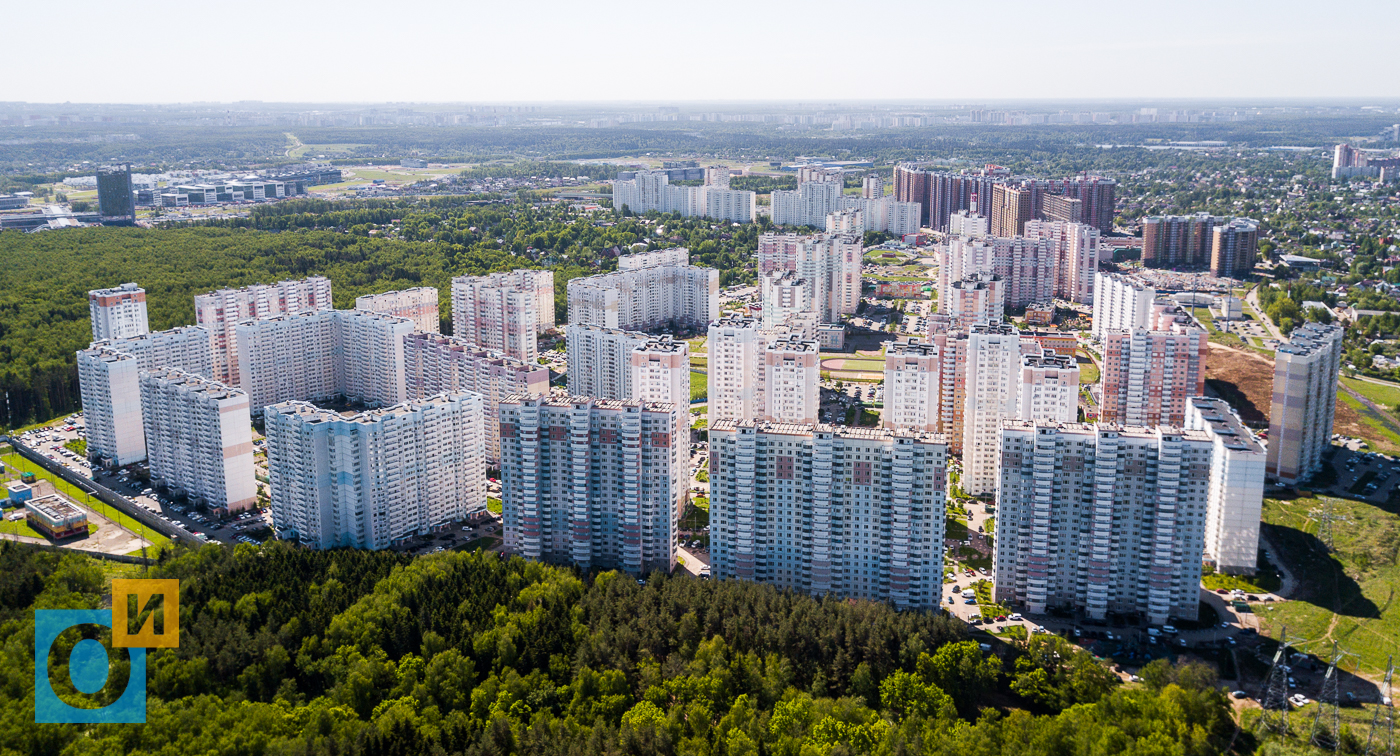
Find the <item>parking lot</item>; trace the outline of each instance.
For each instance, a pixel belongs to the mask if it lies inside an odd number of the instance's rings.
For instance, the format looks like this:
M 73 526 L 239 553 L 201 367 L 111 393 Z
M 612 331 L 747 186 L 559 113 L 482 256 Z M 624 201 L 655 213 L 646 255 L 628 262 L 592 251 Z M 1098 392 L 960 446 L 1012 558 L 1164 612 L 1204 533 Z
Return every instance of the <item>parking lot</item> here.
M 1362 500 L 1377 504 L 1385 504 L 1400 487 L 1400 460 L 1383 454 L 1336 445 L 1330 459 L 1325 459 L 1324 463 L 1331 466 L 1336 476 L 1336 482 L 1322 493 L 1357 500 Z M 1358 447 L 1354 441 L 1349 446 Z M 1339 443 L 1344 439 L 1336 438 Z

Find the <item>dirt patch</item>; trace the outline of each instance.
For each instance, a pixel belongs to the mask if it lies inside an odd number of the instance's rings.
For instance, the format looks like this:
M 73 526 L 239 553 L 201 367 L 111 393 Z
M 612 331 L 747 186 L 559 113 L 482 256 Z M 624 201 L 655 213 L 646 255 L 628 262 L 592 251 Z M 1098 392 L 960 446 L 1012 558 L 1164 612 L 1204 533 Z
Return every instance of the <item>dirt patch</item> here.
M 1273 362 L 1264 356 L 1252 351 L 1232 349 L 1215 343 L 1209 343 L 1206 363 L 1207 389 L 1231 404 L 1238 412 L 1245 423 L 1253 427 L 1267 427 L 1272 400 Z M 1359 413 L 1342 401 L 1337 401 L 1333 432 L 1355 437 L 1367 437 L 1369 433 Z

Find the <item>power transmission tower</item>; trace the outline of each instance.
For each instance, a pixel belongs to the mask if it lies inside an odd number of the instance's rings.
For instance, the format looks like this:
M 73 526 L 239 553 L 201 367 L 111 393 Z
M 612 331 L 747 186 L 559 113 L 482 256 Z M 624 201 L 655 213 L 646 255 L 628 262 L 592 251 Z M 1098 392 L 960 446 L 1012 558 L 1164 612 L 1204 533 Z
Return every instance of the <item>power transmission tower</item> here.
M 1328 552 L 1330 553 L 1334 550 L 1333 539 L 1333 529 L 1332 524 L 1334 519 L 1333 504 L 1330 498 L 1323 498 L 1323 511 L 1320 517 L 1318 536 L 1326 546 Z
M 1322 749 L 1335 751 L 1339 748 L 1340 718 L 1340 693 L 1337 670 L 1337 664 L 1341 657 L 1337 643 L 1333 641 L 1331 659 L 1317 701 L 1318 706 L 1310 730 L 1311 743 Z
M 1257 726 L 1260 731 L 1270 731 L 1286 736 L 1288 732 L 1288 716 L 1290 705 L 1288 698 L 1288 675 L 1284 665 L 1290 644 L 1287 640 L 1286 627 L 1280 630 L 1279 644 L 1273 659 L 1266 686 L 1265 696 L 1261 702 L 1263 710 Z
M 1373 713 L 1373 719 L 1368 736 L 1365 756 L 1395 756 L 1394 725 L 1394 707 L 1392 686 L 1394 671 L 1394 661 L 1392 655 L 1388 660 L 1387 668 L 1381 687 L 1381 705 Z M 1381 718 L 1382 710 L 1385 714 L 1385 720 L 1382 724 Z

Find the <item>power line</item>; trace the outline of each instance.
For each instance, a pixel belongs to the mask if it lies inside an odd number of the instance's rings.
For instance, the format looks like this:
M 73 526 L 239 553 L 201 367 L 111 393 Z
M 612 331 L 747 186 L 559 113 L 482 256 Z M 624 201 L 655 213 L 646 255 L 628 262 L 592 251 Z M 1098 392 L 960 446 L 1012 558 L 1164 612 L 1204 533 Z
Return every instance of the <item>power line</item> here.
M 1374 712 L 1364 756 L 1395 756 L 1394 723 L 1394 707 L 1392 686 L 1394 671 L 1394 660 L 1392 656 L 1388 658 L 1387 668 L 1381 687 L 1381 705 Z M 1381 718 L 1382 710 L 1385 714 L 1385 720 L 1383 724 Z

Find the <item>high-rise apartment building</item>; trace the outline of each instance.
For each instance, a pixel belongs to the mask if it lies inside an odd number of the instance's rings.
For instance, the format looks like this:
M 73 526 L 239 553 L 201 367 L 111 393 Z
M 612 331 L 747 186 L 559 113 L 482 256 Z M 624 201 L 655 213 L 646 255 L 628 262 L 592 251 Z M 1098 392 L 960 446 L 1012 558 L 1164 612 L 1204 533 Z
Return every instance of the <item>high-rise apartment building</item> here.
M 987 237 L 990 232 L 990 220 L 984 215 L 978 214 L 975 210 L 960 210 L 952 214 L 949 219 L 948 233 L 952 238 L 961 237 L 965 239 L 978 239 Z
M 500 405 L 504 532 L 507 549 L 525 558 L 582 566 L 620 569 L 637 576 L 657 569 L 668 572 L 674 567 L 678 517 L 685 501 L 688 458 L 688 413 L 685 407 L 661 403 L 573 398 L 515 396 Z
M 951 283 L 946 295 L 939 299 L 939 310 L 949 316 L 953 328 L 966 330 L 978 325 L 985 325 L 1002 322 L 1005 312 L 1005 281 L 999 276 L 985 271 L 966 275 L 963 279 Z
M 112 226 L 135 226 L 135 196 L 130 165 L 126 164 L 120 167 L 100 167 L 97 171 L 97 181 L 99 216 L 101 224 Z
M 764 406 L 762 387 L 765 338 L 759 320 L 735 315 L 727 315 L 710 324 L 706 343 L 708 355 L 707 372 L 707 397 L 709 421 L 712 425 L 719 420 L 750 420 L 761 416 Z
M 354 309 L 382 313 L 411 320 L 416 331 L 427 333 L 438 333 L 440 329 L 439 306 L 439 293 L 435 287 L 416 287 L 404 290 L 363 295 L 356 298 Z
M 134 283 L 126 283 L 117 287 L 88 291 L 93 341 L 127 338 L 149 333 L 145 290 Z
M 993 572 L 996 600 L 1020 606 L 1035 614 L 1061 607 L 1085 612 L 1091 618 L 1104 619 L 1109 611 L 1142 613 L 1153 624 L 1197 619 L 1213 443 L 1207 432 L 1196 430 L 1129 428 L 1007 419 L 999 433 L 1000 457 L 997 484 L 998 517 Z
M 756 193 L 729 189 L 728 169 L 721 167 L 709 167 L 703 172 L 707 183 L 702 186 L 671 186 L 668 171 L 638 171 L 630 178 L 613 181 L 613 207 L 621 211 L 624 207 L 636 214 L 643 214 L 647 212 L 676 213 L 686 217 L 703 216 L 732 222 L 747 223 L 753 221 L 756 209 Z
M 1276 349 L 1266 471 L 1269 477 L 1287 487 L 1306 480 L 1321 469 L 1323 452 L 1329 447 L 1333 430 L 1344 330 L 1338 326 L 1307 323 L 1293 331 L 1288 343 Z
M 1142 220 L 1143 249 L 1142 258 L 1144 267 L 1159 268 L 1202 268 L 1210 266 L 1214 226 L 1228 224 L 1229 218 L 1213 216 L 1206 212 L 1187 216 L 1149 216 Z
M 882 426 L 886 428 L 933 432 L 940 432 L 942 362 L 938 343 L 909 340 L 900 340 L 888 346 L 885 353 L 884 405 L 882 411 Z
M 532 362 L 538 358 L 537 334 L 554 326 L 554 288 L 552 271 L 518 270 L 482 276 L 463 276 L 452 279 L 453 335 L 459 339 L 523 361 Z
M 1195 397 L 1187 402 L 1185 428 L 1207 431 L 1213 443 L 1203 559 L 1221 573 L 1252 575 L 1257 571 L 1259 535 L 1265 478 L 1266 452 L 1256 437 L 1247 429 L 1227 402 L 1217 398 Z
M 763 405 L 762 418 L 777 423 L 811 424 L 818 421 L 819 397 L 818 385 L 820 369 L 819 357 L 820 345 L 814 340 L 807 340 L 797 333 L 767 341 L 762 354 L 763 367 L 762 380 Z
M 360 310 L 339 311 L 329 310 L 243 321 L 237 325 L 235 335 L 241 388 L 248 393 L 254 415 L 260 414 L 265 406 L 290 401 L 311 401 L 340 398 L 373 406 L 390 406 L 405 400 L 404 337 L 414 332 L 411 320 Z
M 839 177 L 832 181 L 808 181 L 799 183 L 797 190 L 776 190 L 771 193 L 772 221 L 776 226 L 807 226 L 824 229 L 826 217 L 843 209 L 842 202 L 843 183 Z
M 440 394 L 474 393 L 483 397 L 485 460 L 490 464 L 500 461 L 498 407 L 501 401 L 516 394 L 540 394 L 549 392 L 549 367 L 527 363 L 465 343 L 454 337 L 417 332 L 404 336 L 405 395 L 408 400 L 420 400 Z
M 236 336 L 237 325 L 243 321 L 306 312 L 326 311 L 332 309 L 331 281 L 324 277 L 312 276 L 305 279 L 214 291 L 195 297 L 196 323 L 208 331 L 211 342 L 214 380 L 229 386 L 241 385 L 241 377 L 238 371 L 238 356 Z
M 1077 362 L 1073 357 L 1045 352 L 1041 354 L 1022 354 L 1017 390 L 1018 396 L 1018 410 L 1015 417 L 1026 419 L 1047 419 L 1058 422 L 1073 422 L 1077 420 L 1078 397 L 1080 386 L 1080 372 Z
M 691 372 L 688 342 L 675 340 L 669 334 L 651 338 L 631 351 L 629 358 L 631 377 L 631 395 L 625 398 L 639 401 L 674 404 L 680 407 L 688 407 L 691 400 Z
M 1042 217 L 1047 221 L 1052 221 L 1068 223 L 1081 223 L 1083 219 L 1083 201 L 1062 195 L 1051 194 L 1044 197 L 1042 207 Z
M 1107 332 L 1103 337 L 1102 394 L 1100 422 L 1123 425 L 1150 427 L 1161 425 L 1180 427 L 1184 424 L 1189 398 L 1204 395 L 1208 334 L 1196 328 L 1184 328 L 1173 332 L 1140 330 Z
M 231 513 L 255 508 L 257 501 L 257 485 L 255 476 L 248 395 L 242 391 L 173 369 L 143 370 L 140 376 L 141 403 L 148 464 L 153 485 L 216 511 Z
M 1030 190 L 1010 185 L 998 184 L 993 187 L 990 206 L 987 212 L 990 217 L 991 235 L 999 237 L 1014 237 L 1023 235 L 1025 224 L 1034 218 L 1034 209 Z
M 468 392 L 438 395 L 347 416 L 303 402 L 287 402 L 268 407 L 264 415 L 272 506 L 275 525 L 309 548 L 354 547 L 378 550 L 402 543 L 414 536 L 439 531 L 486 508 L 483 449 L 483 411 L 481 395 Z
M 1150 326 L 1156 292 L 1153 288 L 1121 274 L 1111 273 L 1096 273 L 1093 321 L 1093 336 L 1101 342 L 1110 331 L 1132 331 Z
M 900 608 L 926 608 L 938 603 L 941 594 L 946 478 L 947 444 L 941 435 L 901 430 L 724 420 L 710 425 L 711 567 L 716 578 L 757 581 L 816 595 L 846 596 L 891 602 Z
M 966 403 L 963 418 L 963 489 L 973 497 L 993 493 L 996 487 L 996 469 L 1000 443 L 998 437 L 1003 419 L 1017 417 L 1019 410 L 1019 370 L 1022 364 L 1022 350 L 1019 330 L 1009 325 L 974 326 L 970 331 L 966 360 Z
M 619 257 L 617 272 L 572 279 L 567 284 L 569 323 L 627 330 L 667 329 L 672 331 L 703 328 L 719 316 L 719 270 L 688 265 L 688 252 L 683 247 Z
M 771 328 L 783 323 L 791 315 L 811 312 L 816 314 L 809 296 L 813 288 L 792 270 L 782 270 L 763 275 L 760 282 L 761 286 L 762 318 L 764 327 Z
M 842 315 L 853 314 L 859 305 L 862 283 L 861 273 L 862 247 L 859 237 L 839 234 L 820 234 L 812 236 L 772 233 L 760 235 L 757 253 L 760 277 L 776 272 L 792 271 L 807 285 L 810 306 L 823 323 L 839 322 Z
M 883 178 L 877 174 L 869 174 L 862 179 L 862 198 L 867 199 L 882 199 L 885 195 Z
M 1114 229 L 1114 219 L 1116 208 L 1116 180 L 1084 174 L 1077 177 L 1048 182 L 1050 191 L 1046 195 L 1057 193 L 1079 201 L 1082 205 L 1081 217 L 1082 222 L 1096 227 L 1101 233 L 1111 233 Z
M 577 396 L 589 396 L 602 399 L 624 400 L 633 398 L 631 359 L 632 352 L 652 339 L 650 335 L 637 331 L 628 331 L 592 325 L 569 324 L 565 327 L 567 347 L 567 376 L 569 394 Z
M 139 375 L 140 371 L 170 368 L 207 378 L 211 371 L 211 355 L 208 333 L 200 327 L 182 327 L 128 338 L 100 341 L 77 353 L 80 393 L 86 424 L 88 458 L 104 467 L 123 466 L 146 458 Z
M 1211 274 L 1216 277 L 1241 279 L 1249 275 L 1253 269 L 1256 259 L 1258 235 L 1258 224 L 1250 219 L 1242 218 L 1234 218 L 1227 224 L 1214 226 L 1211 230 L 1211 253 L 1210 264 Z
M 1048 252 L 1055 260 L 1055 281 L 1053 290 L 1055 297 L 1082 304 L 1092 304 L 1095 300 L 1094 288 L 1100 250 L 1100 231 L 1096 228 L 1084 223 L 1056 221 L 1030 221 L 1025 224 L 1024 234 L 1027 238 L 1042 241 L 1048 245 Z
M 952 237 L 938 253 L 940 264 L 938 285 L 940 293 L 940 312 L 949 312 L 944 302 L 951 294 L 951 285 L 977 273 L 993 273 L 1001 279 L 1002 299 L 1005 307 L 1022 308 L 1033 303 L 1048 301 L 1056 294 L 1059 254 L 1057 246 L 1061 240 L 1048 232 L 1044 238 L 976 238 Z
M 125 466 L 146 459 L 146 448 L 141 404 L 140 377 L 141 366 L 135 356 L 107 346 L 95 346 L 77 353 L 77 364 L 84 417 L 88 459 L 105 467 Z

